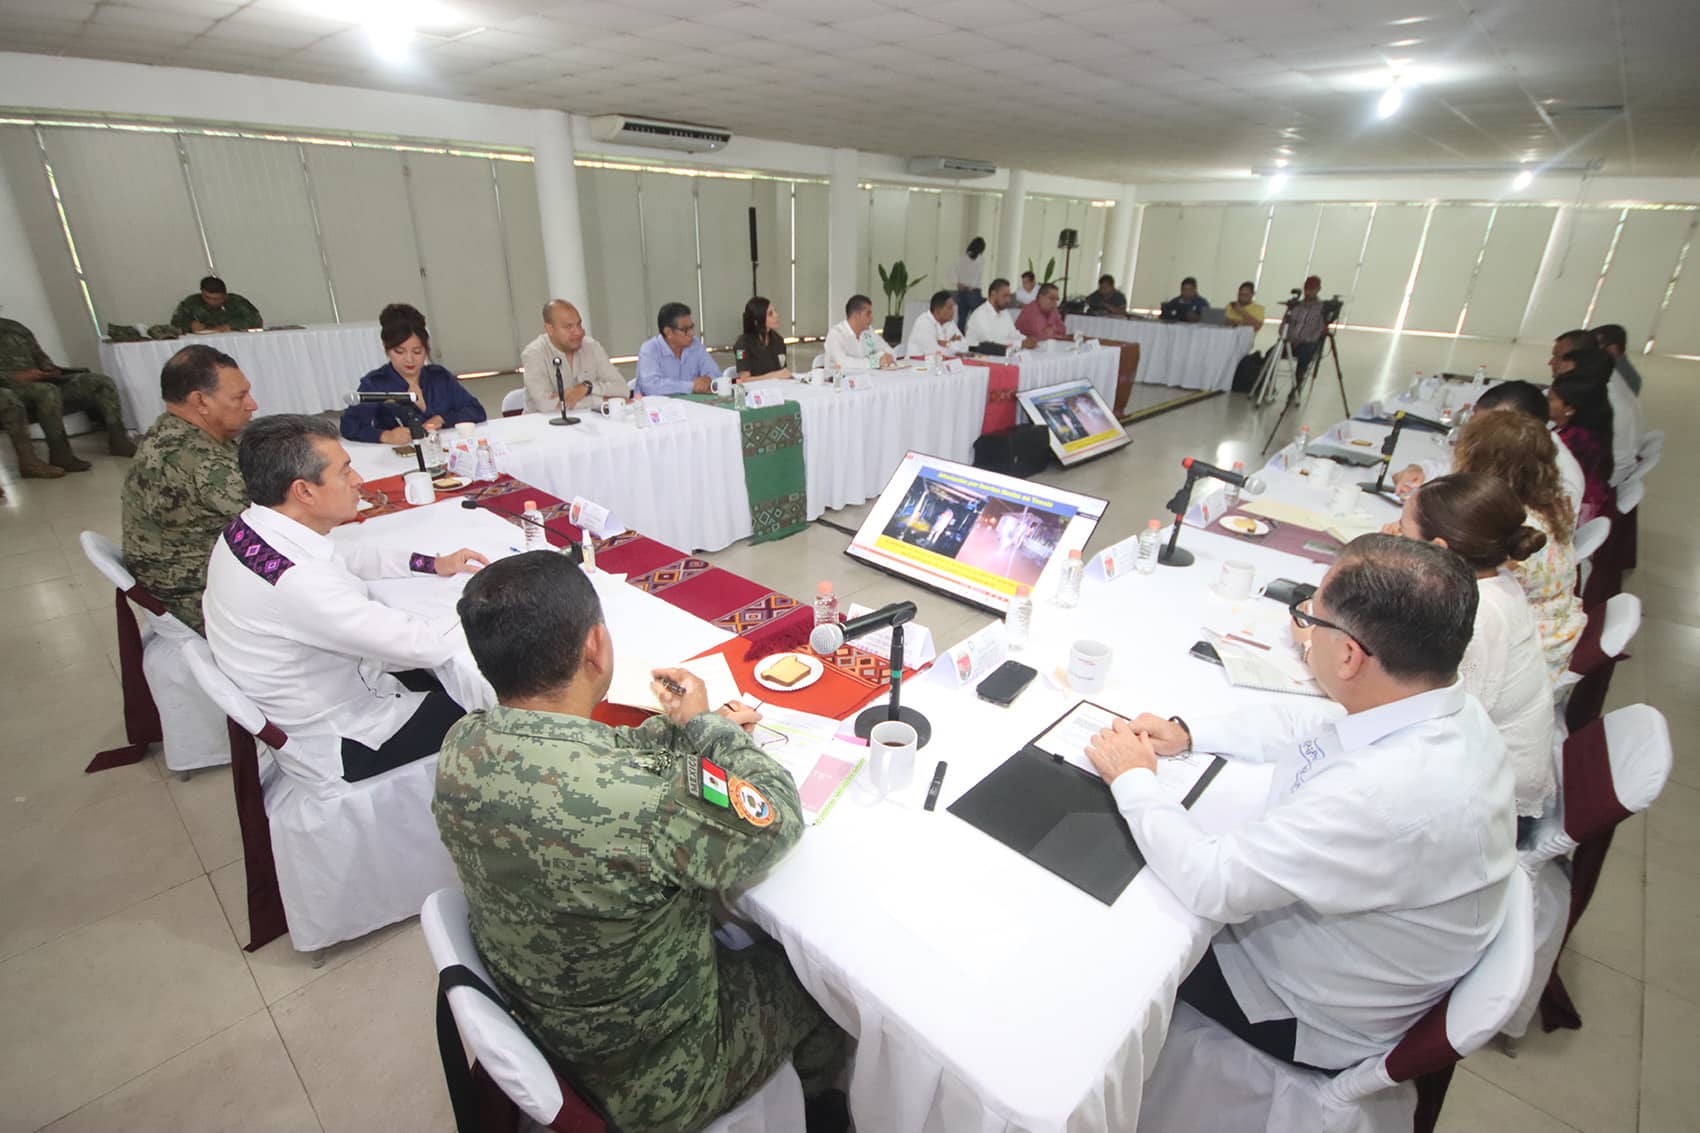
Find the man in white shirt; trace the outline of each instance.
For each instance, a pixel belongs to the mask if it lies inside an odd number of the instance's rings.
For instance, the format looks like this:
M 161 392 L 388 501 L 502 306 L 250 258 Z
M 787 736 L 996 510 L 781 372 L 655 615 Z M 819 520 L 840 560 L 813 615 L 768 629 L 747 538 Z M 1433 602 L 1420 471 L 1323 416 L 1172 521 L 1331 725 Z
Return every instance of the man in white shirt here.
M 968 346 L 956 322 L 956 305 L 952 292 L 941 290 L 934 293 L 929 302 L 929 310 L 918 316 L 908 338 L 905 352 L 909 358 L 926 358 L 936 354 L 954 356 L 964 352 Z
M 1332 1071 L 1388 1050 L 1478 961 L 1502 923 L 1507 881 L 1517 866 L 1512 773 L 1502 741 L 1482 706 L 1456 682 L 1479 601 L 1474 571 L 1442 546 L 1375 534 L 1349 543 L 1295 622 L 1308 629 L 1307 666 L 1336 705 L 1268 705 L 1190 724 L 1147 714 L 1100 733 L 1089 748 L 1151 870 L 1193 914 L 1225 925 L 1178 995 L 1252 1045 L 1288 1061 Z M 1157 758 L 1191 749 L 1275 763 L 1266 809 L 1260 818 L 1231 833 L 1213 837 L 1157 785 Z
M 873 315 L 872 301 L 867 296 L 858 294 L 851 297 L 846 306 L 846 319 L 830 329 L 823 345 L 827 367 L 847 369 L 892 368 L 896 360 L 889 346 L 871 330 Z
M 1593 334 L 1597 345 L 1614 359 L 1614 371 L 1623 378 L 1637 398 L 1642 390 L 1642 379 L 1627 352 L 1628 342 L 1626 329 L 1621 324 L 1604 324 L 1593 328 Z
M 552 414 L 575 408 L 597 409 L 605 398 L 626 398 L 627 382 L 613 366 L 605 349 L 585 331 L 579 310 L 567 300 L 553 299 L 543 307 L 544 332 L 526 346 L 521 354 L 526 412 Z M 557 394 L 557 359 L 565 400 Z
M 1638 452 L 1645 425 L 1638 399 L 1622 374 L 1616 370 L 1611 355 L 1597 346 L 1593 334 L 1587 330 L 1575 329 L 1564 333 L 1555 340 L 1549 366 L 1554 375 L 1574 371 L 1605 383 L 1613 417 L 1612 438 L 1613 471 L 1609 479 L 1610 486 L 1617 489 L 1634 472 L 1639 462 Z
M 1010 312 L 1012 295 L 1008 279 L 998 278 L 993 281 L 987 293 L 986 302 L 976 309 L 967 321 L 966 348 L 972 350 L 981 344 L 989 342 L 1001 345 L 1007 350 L 1032 348 L 1034 340 L 1024 336 L 1016 329 L 1014 316 Z
M 436 752 L 447 729 L 465 713 L 428 671 L 447 664 L 461 647 L 459 633 L 371 599 L 365 581 L 418 574 L 451 575 L 475 570 L 488 559 L 466 548 L 443 556 L 332 543 L 328 533 L 358 515 L 360 476 L 354 471 L 333 420 L 315 416 L 281 414 L 254 419 L 242 435 L 237 456 L 252 505 L 228 524 L 212 549 L 203 604 L 207 640 L 221 668 L 284 732 L 340 736 L 345 780 L 360 780 Z
M 1015 305 L 1023 306 L 1033 303 L 1037 298 L 1039 287 L 1035 273 L 1031 271 L 1023 271 L 1020 277 L 1020 285 L 1014 292 Z

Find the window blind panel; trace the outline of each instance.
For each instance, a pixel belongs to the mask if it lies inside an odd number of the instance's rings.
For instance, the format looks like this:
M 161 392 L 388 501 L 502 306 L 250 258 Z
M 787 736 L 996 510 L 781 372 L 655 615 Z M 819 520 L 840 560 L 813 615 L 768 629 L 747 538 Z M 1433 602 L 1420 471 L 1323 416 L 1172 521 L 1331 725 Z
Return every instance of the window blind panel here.
M 865 190 L 865 198 L 859 206 L 862 222 L 858 226 L 857 234 L 858 292 L 878 300 L 880 296 L 879 278 L 874 261 L 872 234 L 874 225 L 873 204 L 873 189 Z M 834 306 L 838 307 L 846 298 L 834 297 Z
M 1356 289 L 1344 309 L 1342 321 L 1350 324 L 1391 328 L 1396 321 L 1410 276 L 1427 211 L 1427 205 L 1378 205 L 1372 222 Z M 1325 281 L 1323 295 L 1346 294 L 1344 283 L 1337 288 Z
M 792 307 L 791 286 L 791 183 L 786 181 L 757 181 L 750 184 L 757 215 L 758 261 L 757 278 L 758 292 L 779 308 L 781 333 L 792 336 L 795 313 Z
M 98 342 L 63 233 L 32 128 L 8 125 L 0 128 L 0 175 L 8 179 L 36 269 L 40 273 L 51 316 L 58 327 L 60 342 L 54 343 L 48 327 L 32 326 L 43 346 L 62 365 L 98 366 Z M 30 324 L 36 313 L 11 306 L 0 314 Z
M 491 163 L 488 159 L 431 154 L 407 154 L 403 163 L 409 174 L 409 197 L 413 208 L 429 306 L 424 310 L 431 329 L 433 359 L 458 372 L 514 368 L 519 360 L 514 344 L 517 334 L 495 198 Z
M 1178 278 L 1190 275 L 1197 278 L 1200 292 L 1215 306 L 1224 306 L 1228 300 L 1223 297 L 1224 284 L 1214 276 L 1214 269 L 1220 244 L 1223 210 L 1221 206 L 1189 205 L 1180 210 L 1174 256 L 1176 280 L 1172 282 L 1178 292 Z
M 640 180 L 646 301 L 643 305 L 645 338 L 656 334 L 656 319 L 661 306 L 669 302 L 681 302 L 695 310 L 700 307 L 698 290 L 695 203 L 692 178 L 678 175 L 645 172 L 638 175 Z M 694 319 L 701 335 L 701 319 Z
M 966 196 L 961 192 L 946 191 L 938 195 L 938 206 L 933 257 L 943 286 L 950 286 L 955 280 L 946 277 L 953 275 L 956 262 L 965 253 L 966 247 L 973 234 L 965 232 Z M 981 261 L 987 265 L 983 286 L 988 285 L 995 269 L 989 251 L 982 254 Z
M 1656 327 L 1655 350 L 1662 354 L 1700 355 L 1700 257 L 1695 249 L 1692 245 L 1670 300 Z M 1638 352 L 1640 348 L 1633 327 L 1631 331 L 1631 352 Z
M 1179 230 L 1180 207 L 1171 205 L 1146 205 L 1143 211 L 1143 218 L 1139 231 L 1132 286 L 1123 290 L 1128 294 L 1131 305 L 1144 308 L 1156 308 L 1172 296 L 1174 284 L 1174 252 Z
M 403 168 L 398 152 L 314 145 L 307 147 L 307 162 L 323 240 L 343 322 L 375 322 L 382 308 L 392 302 L 407 302 L 423 309 L 427 306 Z
M 708 345 L 730 347 L 742 331 L 742 311 L 752 292 L 748 210 L 752 203 L 752 182 L 697 178 L 699 237 L 702 259 L 702 309 L 698 314 L 698 330 Z
M 1621 210 L 1613 208 L 1573 208 L 1568 209 L 1568 232 L 1557 232 L 1558 246 L 1544 276 L 1538 279 L 1531 304 L 1519 336 L 1547 342 L 1566 330 L 1581 327 L 1600 275 Z
M 1106 250 L 1105 242 L 1108 220 L 1113 209 L 1087 207 L 1080 231 L 1081 249 L 1076 258 L 1082 265 L 1079 277 L 1082 281 L 1079 290 L 1085 291 L 1096 287 L 1096 280 L 1106 269 Z M 1125 292 L 1125 281 L 1117 277 L 1117 287 Z
M 1068 282 L 1064 293 L 1068 295 L 1083 295 L 1095 287 L 1097 274 L 1095 268 L 1097 249 L 1091 245 L 1087 220 L 1090 203 L 1083 199 L 1069 199 L 1062 202 L 1061 219 L 1056 226 L 1059 232 L 1066 226 L 1077 233 L 1077 247 L 1070 253 L 1058 248 L 1059 262 L 1066 267 Z
M 1224 306 L 1237 297 L 1238 287 L 1242 282 L 1253 281 L 1256 274 L 1268 217 L 1268 207 L 1260 205 L 1232 205 L 1222 209 L 1221 230 L 1215 262 L 1211 270 L 1211 287 L 1216 290 L 1207 293 L 1218 306 Z M 1260 301 L 1269 306 L 1285 295 L 1265 294 L 1259 289 Z
M 998 238 L 1002 198 L 1000 194 L 978 193 L 964 193 L 963 218 L 955 255 L 962 255 L 969 241 L 976 236 L 986 240 L 986 250 L 981 254 L 988 262 L 987 285 L 998 271 Z M 1018 283 L 1018 279 L 1012 279 L 1012 285 Z M 1017 268 L 1017 276 L 1022 268 Z
M 1471 292 L 1462 333 L 1481 337 L 1516 338 L 1557 213 L 1556 208 L 1500 205 L 1495 212 L 1476 282 Z
M 1492 207 L 1477 205 L 1437 205 L 1431 219 L 1405 323 L 1405 329 L 1452 333 L 1457 329 L 1469 290 L 1477 259 L 1481 255 Z
M 634 355 L 643 341 L 654 333 L 654 311 L 650 309 L 645 292 L 638 197 L 638 176 L 635 172 L 599 169 L 578 169 L 576 174 L 580 203 L 588 285 L 595 290 L 594 310 L 585 327 L 612 355 Z M 561 296 L 576 303 L 583 297 Z
M 1649 334 L 1667 289 L 1684 241 L 1688 238 L 1695 215 L 1692 211 L 1630 210 L 1595 307 L 1590 326 L 1613 322 L 1625 326 L 1632 351 L 1638 350 Z
M 101 324 L 112 322 L 153 324 L 167 322 L 180 298 L 194 291 L 208 267 L 191 206 L 173 135 L 76 128 L 43 129 L 61 197 Z
M 878 269 L 882 265 L 889 271 L 895 262 L 904 258 L 909 194 L 905 188 L 881 188 L 873 189 L 870 237 L 870 250 L 873 266 L 870 277 L 871 291 L 867 292 L 875 301 L 877 314 L 885 310 L 885 301 L 880 290 L 880 275 Z M 920 273 L 906 262 L 910 278 L 914 279 Z
M 1352 296 L 1372 210 L 1370 205 L 1331 205 L 1322 205 L 1320 225 L 1306 275 L 1315 274 L 1322 278 L 1325 295 L 1338 293 L 1345 297 Z M 1288 297 L 1289 289 L 1302 285 L 1302 277 L 1280 284 L 1279 290 L 1269 289 L 1265 303 L 1276 303 Z
M 299 144 L 185 134 L 183 142 L 205 232 L 217 272 L 231 289 L 244 295 L 257 306 L 268 324 L 332 322 L 333 316 L 313 222 Z
M 514 304 L 515 355 L 541 331 L 541 307 L 551 298 L 544 255 L 536 180 L 531 163 L 494 160 L 500 203 L 501 221 L 508 262 L 510 292 Z
M 1054 254 L 1055 233 L 1049 230 L 1049 220 L 1047 216 L 1048 199 L 1028 196 L 1023 202 L 1021 253 L 1018 260 L 1023 270 L 1034 270 L 1039 281 L 1044 281 L 1046 261 Z M 1060 274 L 1060 259 L 1057 270 Z
M 799 336 L 823 336 L 831 326 L 842 319 L 842 304 L 849 296 L 829 298 L 828 275 L 828 186 L 820 184 L 796 184 L 795 189 L 795 228 L 796 250 L 795 283 L 797 299 L 796 325 Z
M 1309 259 L 1321 211 L 1320 206 L 1312 204 L 1283 204 L 1275 205 L 1260 275 L 1257 279 L 1259 293 L 1265 296 L 1265 303 L 1276 302 L 1285 297 L 1290 288 L 1300 286 L 1308 271 Z M 1346 281 L 1341 281 L 1336 288 L 1344 293 Z
M 912 277 L 926 276 L 916 297 L 940 288 L 953 288 L 955 257 L 941 265 L 938 255 L 940 194 L 928 192 L 910 192 L 906 204 L 904 259 Z

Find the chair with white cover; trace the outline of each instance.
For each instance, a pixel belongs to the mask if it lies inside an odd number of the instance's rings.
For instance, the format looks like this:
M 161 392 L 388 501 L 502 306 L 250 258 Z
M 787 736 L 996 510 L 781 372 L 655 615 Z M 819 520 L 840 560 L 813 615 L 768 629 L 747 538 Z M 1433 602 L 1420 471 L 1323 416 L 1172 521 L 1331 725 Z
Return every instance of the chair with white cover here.
M 1587 610 L 1587 623 L 1573 650 L 1568 668 L 1555 687 L 1561 696 L 1562 718 L 1568 732 L 1577 732 L 1601 715 L 1617 662 L 1624 657 L 1641 624 L 1643 604 L 1638 596 L 1620 592 L 1604 603 Z
M 502 1114 L 501 1129 L 514 1129 L 513 1110 L 541 1128 L 579 1133 L 603 1133 L 612 1127 L 584 1089 L 560 1074 L 510 1014 L 492 985 L 470 933 L 466 895 L 459 888 L 446 888 L 427 896 L 420 913 L 423 933 L 439 974 L 436 1015 L 438 1044 L 459 1133 L 484 1133 L 493 1114 Z M 757 1092 L 706 1127 L 705 1133 L 790 1133 L 804 1129 L 804 1102 L 799 1078 L 788 1060 Z M 465 1061 L 466 1049 L 474 1058 L 470 1068 Z
M 510 391 L 504 395 L 501 405 L 501 416 L 505 418 L 522 415 L 525 410 L 525 389 L 521 387 Z
M 1616 507 L 1620 515 L 1628 516 L 1633 513 L 1643 499 L 1645 492 L 1644 477 L 1636 476 L 1626 481 L 1617 491 Z
M 1455 1064 L 1493 1038 L 1521 1002 L 1530 979 L 1533 955 L 1533 906 L 1529 878 L 1520 868 L 1509 877 L 1502 926 L 1473 968 L 1386 1053 L 1366 1059 L 1332 1077 L 1282 1061 L 1255 1048 L 1183 1002 L 1177 1002 L 1166 1040 L 1146 1086 L 1137 1129 L 1151 1133 L 1207 1129 L 1215 1133 L 1390 1133 L 1432 1129 Z
M 252 952 L 287 931 L 296 951 L 315 952 L 416 915 L 425 896 L 457 880 L 453 864 L 440 839 L 431 810 L 437 759 L 433 755 L 354 783 L 341 779 L 341 738 L 331 735 L 288 736 L 220 670 L 207 644 L 197 637 L 185 651 L 188 667 L 204 691 L 227 715 L 234 790 L 244 847 Z
M 93 772 L 140 761 L 151 742 L 161 742 L 166 767 L 185 776 L 194 770 L 230 762 L 224 713 L 208 699 L 182 665 L 183 642 L 200 639 L 194 630 L 168 611 L 162 602 L 136 580 L 124 562 L 121 551 L 112 541 L 94 531 L 83 531 L 79 539 L 87 560 L 117 589 L 115 604 L 127 746 L 99 753 L 85 770 Z M 138 623 L 131 602 L 144 609 L 143 619 Z
M 1578 575 L 1575 593 L 1582 595 L 1588 591 L 1588 584 L 1594 570 L 1593 558 L 1608 541 L 1612 530 L 1612 521 L 1609 516 L 1599 515 L 1576 527 L 1573 539 L 1573 556 Z M 1602 601 L 1612 594 L 1598 595 L 1598 600 Z
M 736 378 L 738 372 L 735 365 L 729 365 L 723 369 L 721 377 L 730 380 Z
M 1576 731 L 1565 741 L 1560 762 L 1561 782 L 1558 803 L 1541 817 L 1521 854 L 1522 867 L 1534 880 L 1535 908 L 1534 977 L 1525 998 L 1503 1028 L 1509 1054 L 1526 1031 L 1537 1005 L 1541 1010 L 1543 1030 L 1575 1029 L 1582 1023 L 1557 970 L 1558 955 L 1592 897 L 1616 826 L 1633 815 L 1646 810 L 1663 790 L 1673 763 L 1668 724 L 1656 708 L 1637 704 L 1618 709 Z
M 1652 429 L 1643 433 L 1637 450 L 1639 463 L 1638 474 L 1643 476 L 1661 459 L 1665 435 L 1664 430 Z

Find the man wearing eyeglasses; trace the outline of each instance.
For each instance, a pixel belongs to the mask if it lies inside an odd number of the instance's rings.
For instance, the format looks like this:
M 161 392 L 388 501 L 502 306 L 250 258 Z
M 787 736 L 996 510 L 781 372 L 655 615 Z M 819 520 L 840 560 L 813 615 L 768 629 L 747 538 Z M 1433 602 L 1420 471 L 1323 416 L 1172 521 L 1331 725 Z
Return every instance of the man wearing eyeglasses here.
M 721 374 L 698 336 L 691 309 L 683 303 L 671 302 L 661 306 L 657 319 L 658 334 L 643 343 L 639 351 L 636 375 L 636 392 L 642 396 L 688 394 L 703 394 L 711 392 L 713 379 Z
M 1309 669 L 1334 704 L 1235 704 L 1231 714 L 1189 720 L 1145 714 L 1100 733 L 1089 749 L 1151 869 L 1195 915 L 1226 925 L 1179 991 L 1179 997 L 1254 1047 L 1289 1062 L 1333 1072 L 1391 1048 L 1477 961 L 1501 927 L 1508 878 L 1517 866 L 1512 775 L 1501 739 L 1483 707 L 1457 683 L 1457 669 L 1472 633 L 1477 600 L 1474 572 L 1441 545 L 1372 534 L 1348 544 L 1308 604 L 1291 607 L 1295 624 L 1310 631 L 1304 648 Z M 1157 760 L 1193 749 L 1275 765 L 1265 812 L 1235 832 L 1211 836 L 1157 787 Z

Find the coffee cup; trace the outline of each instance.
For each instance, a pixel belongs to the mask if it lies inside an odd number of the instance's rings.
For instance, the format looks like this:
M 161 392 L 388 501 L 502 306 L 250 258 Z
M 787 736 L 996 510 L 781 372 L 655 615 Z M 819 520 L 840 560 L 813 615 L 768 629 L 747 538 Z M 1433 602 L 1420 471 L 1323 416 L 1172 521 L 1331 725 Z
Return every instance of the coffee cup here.
M 1094 694 L 1102 690 L 1107 682 L 1113 658 L 1113 651 L 1109 645 L 1095 640 L 1083 639 L 1075 642 L 1071 648 L 1068 667 L 1068 684 L 1071 691 L 1086 695 Z
M 729 396 L 731 392 L 733 383 L 731 379 L 723 376 L 712 379 L 711 388 L 714 395 L 721 397 Z
M 415 470 L 403 475 L 404 497 L 408 504 L 418 506 L 433 503 L 437 495 L 429 473 Z
M 627 403 L 624 398 L 612 397 L 604 400 L 600 408 L 601 413 L 613 421 L 623 421 L 627 413 Z
M 918 736 L 914 727 L 906 722 L 886 720 L 875 724 L 868 736 L 868 772 L 871 785 L 882 796 L 908 787 L 914 778 Z
M 472 438 L 476 433 L 476 423 L 472 422 L 459 422 L 454 426 L 457 436 L 464 438 Z
M 1231 560 L 1223 563 L 1215 590 L 1220 596 L 1233 601 L 1245 600 L 1262 594 L 1262 587 L 1254 587 L 1255 569 L 1251 563 L 1239 560 Z

